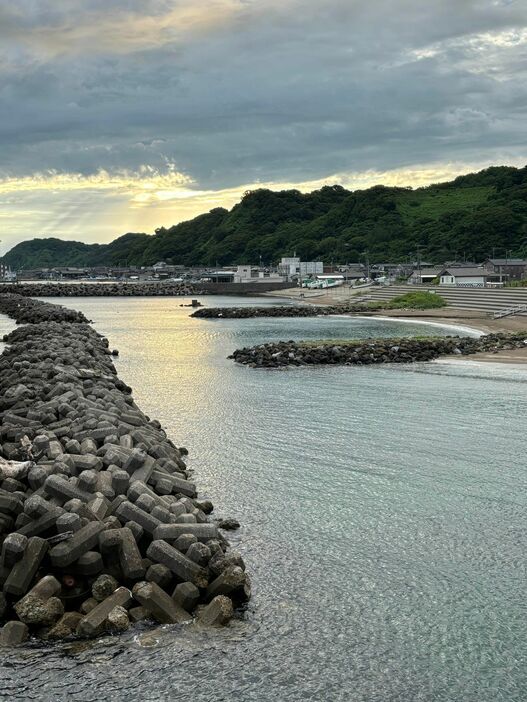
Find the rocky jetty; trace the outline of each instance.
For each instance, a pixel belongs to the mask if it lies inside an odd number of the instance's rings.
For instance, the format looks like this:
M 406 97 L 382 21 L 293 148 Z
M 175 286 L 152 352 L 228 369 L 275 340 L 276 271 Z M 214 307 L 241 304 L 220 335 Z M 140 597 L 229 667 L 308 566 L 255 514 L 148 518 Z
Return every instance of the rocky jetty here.
M 251 306 L 241 307 L 203 308 L 192 313 L 191 317 L 210 319 L 220 318 L 221 319 L 238 319 L 260 317 L 308 317 L 323 316 L 354 313 L 367 313 L 373 311 L 378 308 L 372 306 L 366 307 L 357 303 L 351 304 L 345 304 L 322 306 L 308 304 L 304 305 L 264 306 L 258 307 Z M 380 310 L 381 305 L 377 306 Z
M 250 598 L 250 581 L 240 554 L 229 550 L 220 526 L 209 518 L 214 505 L 208 500 L 200 500 L 184 460 L 187 450 L 176 446 L 166 435 L 158 421 L 148 418 L 134 402 L 130 388 L 117 377 L 108 342 L 79 315 L 53 304 L 0 295 L 0 310 L 29 322 L 3 338 L 8 345 L 0 358 L 0 617 L 0 646 L 15 645 L 34 635 L 50 641 L 71 636 L 88 637 L 124 631 L 135 622 L 146 619 L 177 624 L 224 625 L 232 616 L 233 610 Z
M 10 317 L 15 320 L 17 324 L 33 323 L 37 323 L 44 319 L 49 322 L 84 323 L 88 323 L 89 321 L 84 314 L 78 311 L 69 309 L 63 306 L 55 305 L 51 305 L 43 301 L 30 299 L 16 294 L 0 294 L 0 312 Z
M 5 284 L 0 288 L 0 293 L 13 293 L 29 297 L 90 297 L 99 296 L 103 297 L 152 296 L 183 296 L 209 294 L 204 290 L 187 283 L 177 283 L 176 282 L 136 282 L 132 283 L 120 282 L 109 283 L 101 282 L 56 283 L 48 282 Z
M 363 341 L 341 343 L 337 341 L 325 342 L 301 342 L 287 341 L 265 344 L 236 350 L 229 358 L 241 364 L 256 368 L 281 368 L 289 366 L 324 365 L 363 365 L 393 363 L 408 363 L 428 361 L 447 355 L 466 355 L 482 352 L 496 352 L 507 349 L 525 348 L 527 341 L 525 332 L 516 334 L 493 334 L 480 337 L 436 337 L 425 339 L 402 338 L 396 339 L 370 339 Z

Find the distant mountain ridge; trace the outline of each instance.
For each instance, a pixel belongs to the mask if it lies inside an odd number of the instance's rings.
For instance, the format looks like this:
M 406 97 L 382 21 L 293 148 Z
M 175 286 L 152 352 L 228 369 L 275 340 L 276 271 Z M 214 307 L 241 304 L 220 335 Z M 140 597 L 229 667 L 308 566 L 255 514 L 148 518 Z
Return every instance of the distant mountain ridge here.
M 366 251 L 377 261 L 402 261 L 414 255 L 418 247 L 422 257 L 433 262 L 461 256 L 480 261 L 495 252 L 496 256 L 527 255 L 527 166 L 521 169 L 501 166 L 458 177 L 452 181 L 417 189 L 379 186 L 351 192 L 338 185 L 330 186 L 305 194 L 296 190 L 274 191 L 263 189 L 248 192 L 231 210 L 216 208 L 191 220 L 170 227 L 157 229 L 155 234 L 128 233 L 105 245 L 60 240 L 55 238 L 33 239 L 18 244 L 4 256 L 4 262 L 15 269 L 66 266 L 129 265 L 151 265 L 160 260 L 175 264 L 194 265 L 220 265 L 240 263 L 276 262 L 282 255 L 292 255 L 294 251 L 305 260 L 319 260 L 339 262 L 356 261 Z

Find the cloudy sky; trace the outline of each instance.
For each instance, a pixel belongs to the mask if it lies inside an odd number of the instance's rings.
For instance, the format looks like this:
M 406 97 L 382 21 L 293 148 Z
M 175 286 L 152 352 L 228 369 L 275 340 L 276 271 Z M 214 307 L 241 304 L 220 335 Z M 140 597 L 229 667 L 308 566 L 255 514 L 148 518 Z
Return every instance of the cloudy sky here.
M 418 186 L 492 164 L 524 165 L 527 161 L 527 2 L 519 0 L 132 0 L 0 0 L 0 249 L 2 253 L 21 240 L 43 235 L 104 242 L 128 231 L 154 231 L 220 205 L 231 207 L 245 190 L 259 186 L 313 189 L 335 181 L 353 189 L 381 182 Z

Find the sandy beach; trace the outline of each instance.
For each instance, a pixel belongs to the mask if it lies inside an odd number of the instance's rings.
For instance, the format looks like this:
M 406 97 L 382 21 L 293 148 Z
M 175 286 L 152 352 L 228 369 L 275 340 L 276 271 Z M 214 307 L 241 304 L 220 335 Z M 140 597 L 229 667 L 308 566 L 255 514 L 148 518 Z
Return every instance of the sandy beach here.
M 465 326 L 484 333 L 509 332 L 517 332 L 525 330 L 527 340 L 527 316 L 514 316 L 494 319 L 486 313 L 475 310 L 457 309 L 451 306 L 439 309 L 431 310 L 395 310 L 387 309 L 368 312 L 368 316 L 374 316 L 418 320 L 424 322 L 432 322 L 442 324 Z M 297 288 L 292 288 L 279 291 L 266 293 L 264 296 L 283 297 L 321 306 L 340 304 L 350 301 L 361 296 L 361 289 L 336 288 L 325 291 L 307 292 Z M 527 364 L 527 346 L 524 350 L 506 350 L 491 354 L 487 353 L 474 354 L 470 356 L 470 361 L 517 364 Z M 363 294 L 369 293 L 367 287 Z

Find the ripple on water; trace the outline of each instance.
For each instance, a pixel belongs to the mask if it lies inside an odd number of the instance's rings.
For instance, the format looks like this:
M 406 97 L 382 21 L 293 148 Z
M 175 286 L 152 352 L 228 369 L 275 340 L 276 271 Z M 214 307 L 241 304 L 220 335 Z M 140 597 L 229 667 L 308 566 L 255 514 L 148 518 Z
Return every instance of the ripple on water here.
M 254 373 L 225 359 L 234 348 L 280 338 L 341 338 L 423 333 L 422 326 L 349 319 L 193 320 L 176 299 L 83 300 L 66 300 L 66 304 L 84 311 L 121 352 L 116 364 L 122 378 L 133 386 L 141 408 L 162 421 L 178 444 L 187 445 L 201 494 L 212 496 L 219 515 L 237 517 L 243 527 L 229 538 L 245 557 L 254 582 L 254 597 L 243 617 L 226 630 L 198 632 L 187 627 L 139 627 L 121 638 L 54 647 L 29 646 L 6 652 L 0 667 L 0 682 L 4 695 L 17 699 L 129 700 L 190 699 L 196 700 L 406 702 L 508 702 L 526 699 L 524 612 L 526 513 L 526 483 L 523 417 L 527 409 L 527 374 L 522 370 L 467 364 L 422 364 L 384 368 L 312 368 L 283 373 Z M 232 299 L 214 299 L 214 304 L 233 304 Z

